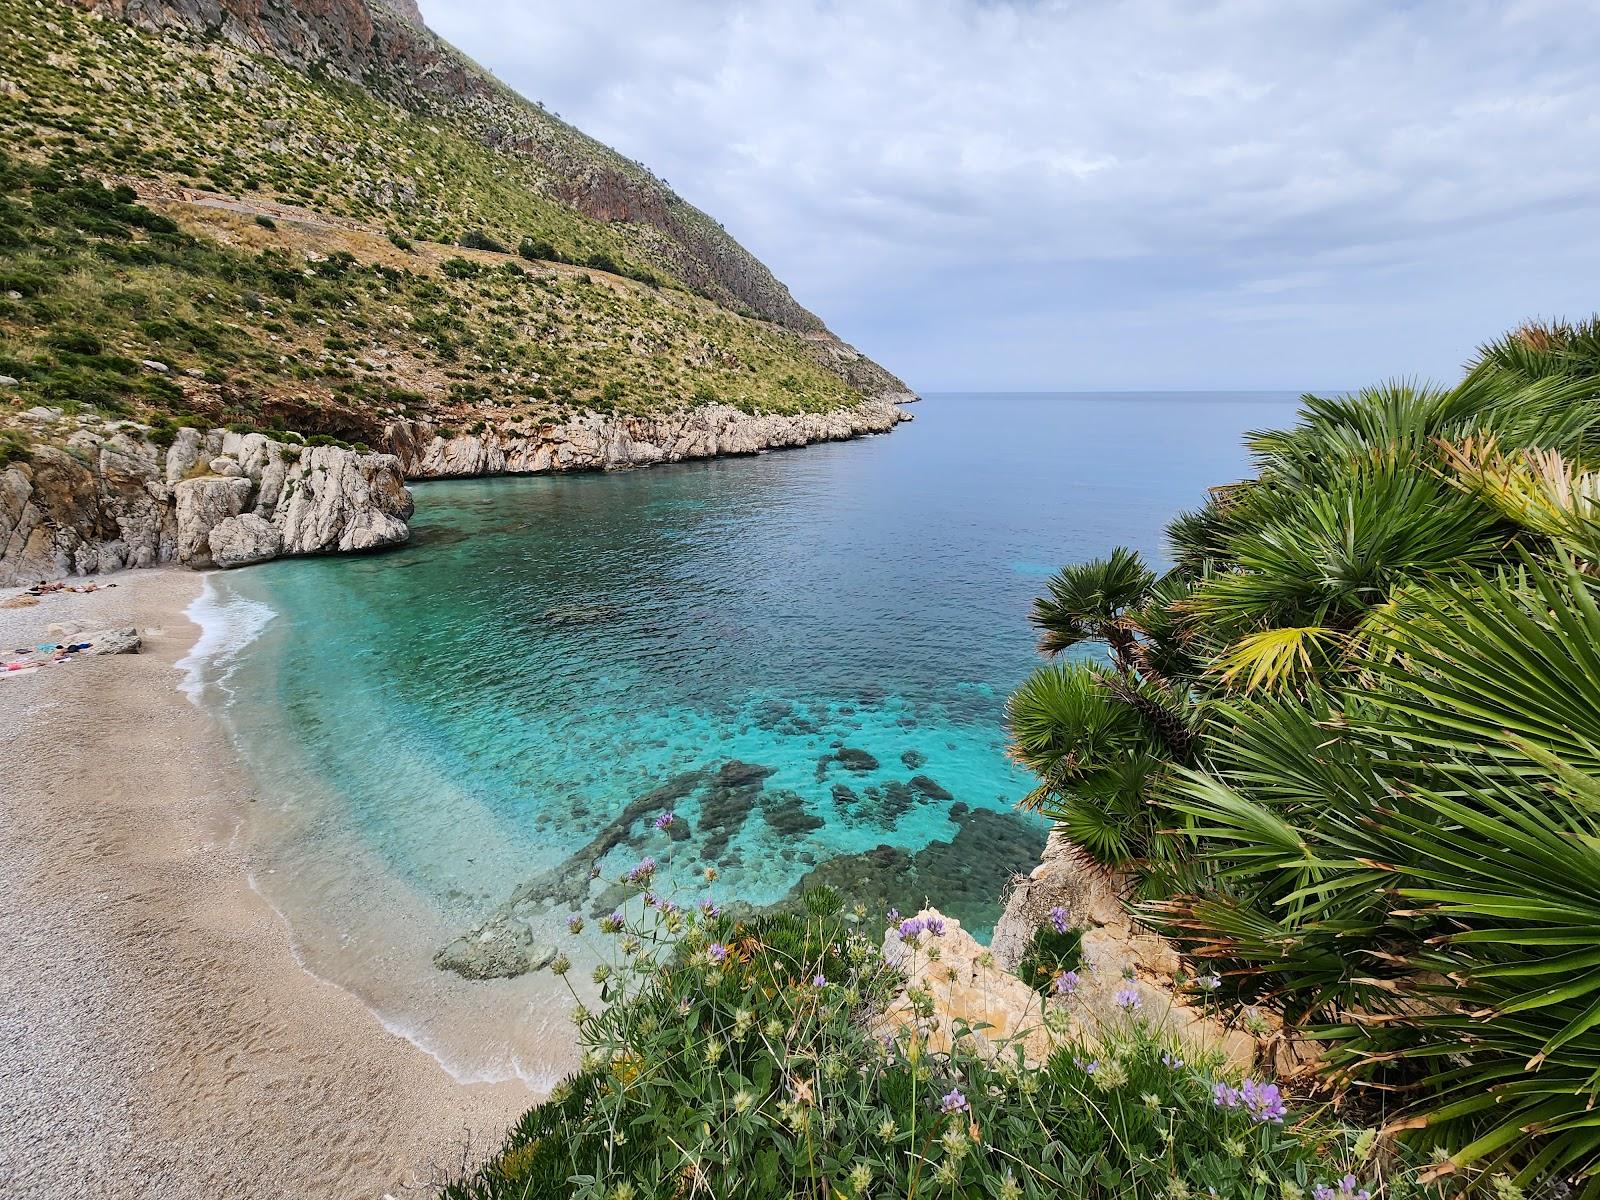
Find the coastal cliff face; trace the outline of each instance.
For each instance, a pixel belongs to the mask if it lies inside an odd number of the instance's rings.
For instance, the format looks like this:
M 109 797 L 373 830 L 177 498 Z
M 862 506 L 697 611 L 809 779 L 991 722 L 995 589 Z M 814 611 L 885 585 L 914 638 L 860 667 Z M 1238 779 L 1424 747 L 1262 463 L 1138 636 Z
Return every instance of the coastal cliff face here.
M 85 425 L 68 434 L 63 445 L 38 446 L 28 461 L 0 470 L 0 584 L 172 563 L 195 567 L 238 566 L 284 556 L 367 550 L 406 541 L 413 505 L 397 458 L 330 446 L 296 446 L 255 434 L 183 429 L 164 451 L 135 429 L 98 429 Z M 44 412 L 41 421 L 60 421 L 60 415 Z
M 387 430 L 385 447 L 401 461 L 408 478 L 420 479 L 624 468 L 728 455 L 743 455 L 886 432 L 911 416 L 891 401 L 867 401 L 853 407 L 817 413 L 751 415 L 725 405 L 711 405 L 650 417 L 585 414 L 570 422 L 544 426 L 530 433 L 491 429 L 473 434 L 444 435 L 427 423 L 398 422 Z

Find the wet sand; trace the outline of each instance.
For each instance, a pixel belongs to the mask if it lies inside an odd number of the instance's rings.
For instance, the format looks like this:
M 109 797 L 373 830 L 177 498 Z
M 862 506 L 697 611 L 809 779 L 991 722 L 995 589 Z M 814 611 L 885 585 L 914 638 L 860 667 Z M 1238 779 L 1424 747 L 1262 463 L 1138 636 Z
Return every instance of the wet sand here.
M 521 1083 L 460 1085 L 427 1054 L 386 1030 L 356 998 L 300 969 L 279 916 L 251 887 L 234 834 L 252 796 L 220 727 L 180 692 L 178 663 L 200 632 L 182 613 L 201 588 L 200 576 L 184 570 L 121 572 L 115 590 L 48 596 L 32 607 L 0 608 L 0 652 L 41 642 L 50 623 L 71 621 L 85 632 L 132 623 L 145 638 L 142 654 L 84 658 L 0 682 L 0 1118 L 0 1193 L 8 1197 L 366 1197 L 426 1195 L 433 1184 L 492 1149 L 534 1095 Z

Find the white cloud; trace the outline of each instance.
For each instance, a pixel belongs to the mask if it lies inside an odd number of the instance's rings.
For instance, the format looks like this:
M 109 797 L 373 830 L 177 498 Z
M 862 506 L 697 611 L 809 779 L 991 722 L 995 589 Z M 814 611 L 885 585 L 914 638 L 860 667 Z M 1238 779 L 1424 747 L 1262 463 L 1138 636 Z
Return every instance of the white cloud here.
M 1600 11 L 1593 2 L 1395 4 L 1372 0 L 1285 5 L 1277 0 L 761 0 L 740 4 L 590 0 L 581 5 L 515 0 L 423 0 L 429 23 L 510 83 L 655 171 L 725 224 L 834 326 L 922 386 L 1209 386 L 1357 381 L 1389 371 L 1450 372 L 1473 344 L 1523 316 L 1594 307 L 1600 155 Z

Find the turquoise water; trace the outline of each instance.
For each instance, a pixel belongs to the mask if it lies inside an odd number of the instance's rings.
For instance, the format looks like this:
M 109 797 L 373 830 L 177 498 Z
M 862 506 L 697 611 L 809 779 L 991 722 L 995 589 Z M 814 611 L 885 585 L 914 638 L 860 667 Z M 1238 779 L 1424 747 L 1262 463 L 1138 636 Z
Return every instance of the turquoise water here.
M 1030 783 L 1004 756 L 1003 699 L 1038 662 L 1026 612 L 1044 579 L 1062 563 L 1130 543 L 1160 558 L 1163 523 L 1245 468 L 1241 432 L 1282 422 L 1294 409 L 1290 395 L 931 396 L 895 434 L 797 451 L 607 475 L 506 478 L 417 485 L 413 542 L 398 551 L 356 559 L 295 560 L 217 577 L 212 605 L 259 636 L 220 655 L 211 677 L 271 814 L 259 877 L 298 933 L 311 964 L 359 990 L 377 961 L 393 972 L 430 970 L 416 961 L 437 939 L 471 926 L 523 882 L 552 872 L 558 884 L 588 861 L 581 852 L 635 801 L 635 816 L 599 864 L 610 875 L 650 852 L 681 888 L 709 861 L 721 870 L 720 895 L 778 902 L 811 873 L 907 908 L 930 900 L 986 933 L 1006 877 L 1030 866 L 1044 828 L 1013 808 Z M 647 826 L 642 798 L 669 779 L 679 783 L 666 798 L 691 836 L 677 842 Z M 430 926 L 401 954 L 395 926 Z M 368 889 L 349 885 L 358 872 L 383 877 Z M 372 912 L 399 894 L 392 921 Z

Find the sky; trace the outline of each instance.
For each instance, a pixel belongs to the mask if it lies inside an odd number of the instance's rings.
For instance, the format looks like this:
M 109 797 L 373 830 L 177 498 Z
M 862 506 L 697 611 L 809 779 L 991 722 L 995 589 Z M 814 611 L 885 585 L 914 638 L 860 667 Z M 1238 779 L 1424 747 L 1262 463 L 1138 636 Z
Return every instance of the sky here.
M 1600 309 L 1600 0 L 1342 0 L 746 0 L 421 0 L 428 24 L 519 91 L 647 167 L 719 221 L 839 334 L 922 390 L 1343 389 L 1394 377 L 1453 380 L 1477 345 L 1528 318 L 1579 317 Z

